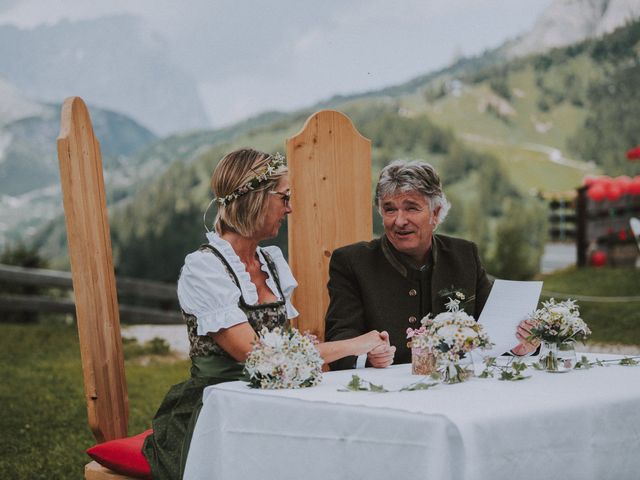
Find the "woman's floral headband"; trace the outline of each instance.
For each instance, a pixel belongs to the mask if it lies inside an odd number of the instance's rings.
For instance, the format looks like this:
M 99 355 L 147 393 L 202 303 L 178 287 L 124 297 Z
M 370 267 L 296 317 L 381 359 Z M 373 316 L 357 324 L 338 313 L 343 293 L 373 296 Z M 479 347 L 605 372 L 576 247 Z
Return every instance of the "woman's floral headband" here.
M 267 180 L 275 174 L 279 173 L 280 168 L 286 165 L 285 157 L 279 153 L 270 156 L 270 160 L 268 162 L 262 169 L 257 172 L 255 176 L 246 183 L 231 193 L 223 197 L 218 197 L 214 199 L 219 205 L 227 206 L 235 199 L 247 193 L 256 189 L 259 185 Z

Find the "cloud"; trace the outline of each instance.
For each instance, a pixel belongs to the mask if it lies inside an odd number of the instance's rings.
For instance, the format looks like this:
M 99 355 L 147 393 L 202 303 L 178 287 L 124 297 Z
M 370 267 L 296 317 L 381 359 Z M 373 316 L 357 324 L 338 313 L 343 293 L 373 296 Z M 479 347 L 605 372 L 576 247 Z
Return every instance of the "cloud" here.
M 170 0 L 112 0 L 105 2 L 30 0 L 13 1 L 0 0 L 5 8 L 0 11 L 0 22 L 30 27 L 43 23 L 55 23 L 64 18 L 75 20 L 124 13 L 140 17 L 147 28 L 164 38 L 166 57 L 197 79 L 211 118 L 226 123 L 267 108 L 298 108 L 337 93 L 345 94 L 397 84 L 446 65 L 457 54 L 476 54 L 488 47 L 492 47 L 530 27 L 537 15 L 552 0 L 527 0 L 527 9 L 523 9 L 521 0 L 401 0 L 391 3 L 386 0 L 326 0 L 320 3 L 302 0 L 280 0 L 276 2 L 254 2 L 234 0 L 192 0 L 185 2 Z

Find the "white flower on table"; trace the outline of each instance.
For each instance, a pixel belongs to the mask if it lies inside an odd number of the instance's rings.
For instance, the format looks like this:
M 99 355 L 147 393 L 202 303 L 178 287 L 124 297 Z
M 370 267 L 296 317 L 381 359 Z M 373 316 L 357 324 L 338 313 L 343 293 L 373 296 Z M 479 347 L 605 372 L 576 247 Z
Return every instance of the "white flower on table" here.
M 282 350 L 284 344 L 284 340 L 279 331 L 270 331 L 266 333 L 263 333 L 262 338 L 262 343 L 266 346 L 274 349 L 275 350 Z
M 249 376 L 250 387 L 275 389 L 280 388 L 301 388 L 319 384 L 322 377 L 322 359 L 315 345 L 315 337 L 308 335 L 303 335 L 295 329 L 282 329 L 277 327 L 270 331 L 265 328 L 259 333 L 259 337 L 245 363 L 245 371 Z

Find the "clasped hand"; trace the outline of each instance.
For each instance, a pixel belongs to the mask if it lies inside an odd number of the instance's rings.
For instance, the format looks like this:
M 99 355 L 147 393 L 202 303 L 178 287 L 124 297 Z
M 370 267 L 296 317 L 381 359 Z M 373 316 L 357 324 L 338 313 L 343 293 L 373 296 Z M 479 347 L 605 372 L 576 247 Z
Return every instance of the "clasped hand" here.
M 390 366 L 393 362 L 396 347 L 390 345 L 388 332 L 384 331 L 379 333 L 379 344 L 376 346 L 367 353 L 367 358 L 370 365 L 376 368 L 384 368 Z

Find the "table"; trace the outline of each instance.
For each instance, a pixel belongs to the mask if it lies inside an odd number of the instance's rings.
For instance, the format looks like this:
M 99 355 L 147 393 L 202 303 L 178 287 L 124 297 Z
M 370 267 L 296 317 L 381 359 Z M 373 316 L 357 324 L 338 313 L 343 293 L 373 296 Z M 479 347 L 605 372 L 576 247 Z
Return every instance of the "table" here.
M 410 374 L 410 365 L 397 365 L 384 370 L 368 369 L 326 373 L 320 386 L 305 389 L 271 391 L 250 389 L 245 382 L 232 382 L 210 387 L 204 391 L 203 407 L 194 432 L 184 478 L 188 480 L 213 479 L 311 479 L 502 479 L 640 479 L 640 367 L 614 365 L 558 374 L 529 370 L 530 379 L 514 382 L 473 378 L 462 384 L 437 386 L 423 391 L 382 393 L 364 392 L 339 392 L 350 380 L 353 373 L 393 391 L 421 379 Z M 601 360 L 613 356 L 597 355 Z

